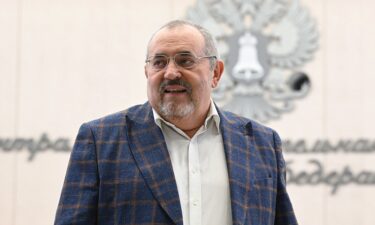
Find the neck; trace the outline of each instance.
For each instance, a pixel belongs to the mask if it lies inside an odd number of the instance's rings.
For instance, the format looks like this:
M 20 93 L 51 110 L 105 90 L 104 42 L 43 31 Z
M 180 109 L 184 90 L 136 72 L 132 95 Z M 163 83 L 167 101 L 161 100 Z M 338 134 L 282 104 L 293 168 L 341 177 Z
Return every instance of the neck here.
M 203 125 L 209 111 L 209 107 L 205 112 L 202 113 L 194 112 L 190 115 L 185 117 L 172 117 L 164 118 L 164 119 L 173 124 L 180 129 L 187 135 L 191 138 L 192 138 L 202 125 Z
M 183 132 L 191 138 L 192 138 L 202 125 L 200 125 L 191 129 L 187 130 L 182 129 Z

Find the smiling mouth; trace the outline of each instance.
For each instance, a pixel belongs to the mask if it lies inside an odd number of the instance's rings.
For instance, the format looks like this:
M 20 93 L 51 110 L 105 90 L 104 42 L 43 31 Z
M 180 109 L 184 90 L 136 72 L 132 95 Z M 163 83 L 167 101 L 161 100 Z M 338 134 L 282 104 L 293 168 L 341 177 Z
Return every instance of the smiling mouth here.
M 182 94 L 189 94 L 189 96 L 192 92 L 192 89 L 190 84 L 187 82 L 180 79 L 178 80 L 167 80 L 163 81 L 160 85 L 160 89 L 159 90 L 161 94 Z
M 163 92 L 166 94 L 178 94 L 187 93 L 189 89 L 186 87 L 182 85 L 176 85 L 170 84 L 172 85 L 167 85 L 163 88 Z
M 179 89 L 181 90 L 175 89 L 168 89 L 163 92 L 168 93 L 185 93 L 188 92 L 184 89 Z

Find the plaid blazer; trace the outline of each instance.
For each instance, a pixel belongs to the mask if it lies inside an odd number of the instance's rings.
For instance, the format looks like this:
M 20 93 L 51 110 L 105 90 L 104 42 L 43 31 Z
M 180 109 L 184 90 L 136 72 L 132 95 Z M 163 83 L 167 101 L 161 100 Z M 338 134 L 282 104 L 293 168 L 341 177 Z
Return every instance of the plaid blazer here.
M 154 121 L 152 111 L 148 102 L 143 105 L 135 106 L 129 109 L 82 125 L 79 131 L 71 156 L 55 220 L 56 225 L 80 224 L 84 225 L 99 224 L 126 224 L 141 225 L 151 224 L 160 225 L 171 224 L 182 225 L 183 221 L 178 192 L 168 151 L 161 131 Z M 297 224 L 291 204 L 285 186 L 285 165 L 282 155 L 280 138 L 274 131 L 255 122 L 235 115 L 231 113 L 218 110 L 221 119 L 220 127 L 222 134 L 229 176 L 233 224 L 244 225 L 286 225 Z

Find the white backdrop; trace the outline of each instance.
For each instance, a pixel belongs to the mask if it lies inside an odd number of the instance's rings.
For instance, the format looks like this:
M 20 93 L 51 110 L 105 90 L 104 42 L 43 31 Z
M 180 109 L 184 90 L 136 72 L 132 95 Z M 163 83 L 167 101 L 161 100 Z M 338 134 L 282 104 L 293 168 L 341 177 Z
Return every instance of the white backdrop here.
M 81 123 L 146 101 L 146 81 L 143 70 L 146 45 L 150 36 L 159 26 L 172 19 L 185 17 L 187 8 L 195 4 L 195 0 L 112 0 L 108 1 L 92 0 L 0 0 L 0 200 L 0 225 L 52 224 L 67 165 L 69 154 L 63 151 L 46 150 L 35 154 L 33 160 L 29 160 L 30 152 L 26 147 L 19 150 L 7 150 L 4 144 L 17 138 L 40 139 L 44 132 L 53 143 L 60 138 L 72 142 Z M 375 0 L 301 0 L 317 23 L 320 36 L 319 48 L 314 57 L 303 69 L 310 77 L 312 84 L 311 94 L 296 103 L 296 109 L 291 113 L 282 115 L 282 119 L 267 124 L 277 130 L 283 138 L 295 142 L 303 139 L 311 146 L 318 140 L 325 139 L 334 144 L 341 140 L 355 140 L 366 139 L 375 141 L 374 130 L 375 120 L 374 85 L 375 33 Z M 332 186 L 324 184 L 310 185 L 297 185 L 291 182 L 288 187 L 300 224 L 307 225 L 375 225 L 375 185 L 341 185 L 335 194 L 331 194 Z M 299 171 L 316 172 L 318 168 L 308 161 L 317 160 L 322 164 L 325 175 L 334 170 L 341 174 L 345 167 L 357 174 L 367 170 L 375 183 L 375 153 L 319 153 L 297 154 L 286 151 L 285 157 L 295 174 Z

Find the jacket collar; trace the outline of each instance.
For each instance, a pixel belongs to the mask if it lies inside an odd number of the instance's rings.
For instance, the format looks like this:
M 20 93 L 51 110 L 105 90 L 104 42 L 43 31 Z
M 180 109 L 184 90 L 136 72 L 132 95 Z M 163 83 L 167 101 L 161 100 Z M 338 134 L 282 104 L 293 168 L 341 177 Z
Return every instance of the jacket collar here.
M 128 138 L 130 147 L 137 165 L 148 186 L 156 199 L 164 210 L 174 222 L 176 225 L 182 225 L 182 214 L 177 187 L 175 180 L 171 162 L 161 130 L 154 122 L 151 107 L 147 102 L 146 104 L 129 110 L 126 117 L 128 128 Z
M 253 165 L 253 158 L 251 152 L 253 151 L 254 145 L 250 143 L 252 139 L 252 123 L 248 120 L 234 115 L 234 114 L 218 110 L 221 120 L 220 128 L 222 133 L 223 141 L 227 164 L 229 178 L 231 199 L 231 203 L 233 224 L 245 224 L 246 216 L 248 208 L 248 196 L 250 189 L 250 182 Z

